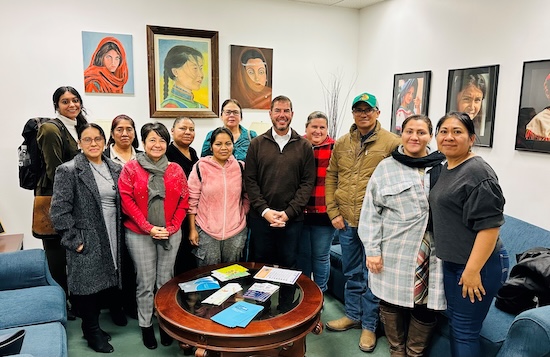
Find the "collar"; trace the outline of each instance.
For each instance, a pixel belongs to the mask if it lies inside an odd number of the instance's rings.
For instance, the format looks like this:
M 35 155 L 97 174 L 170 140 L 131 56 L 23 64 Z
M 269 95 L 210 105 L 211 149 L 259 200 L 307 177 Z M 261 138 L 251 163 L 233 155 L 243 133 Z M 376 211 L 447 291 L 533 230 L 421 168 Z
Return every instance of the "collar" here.
M 271 130 L 272 136 L 275 140 L 277 137 L 280 138 L 282 140 L 290 140 L 292 132 L 292 130 L 290 127 L 289 129 L 287 133 L 288 134 L 282 135 L 277 134 L 274 128 L 272 126 Z

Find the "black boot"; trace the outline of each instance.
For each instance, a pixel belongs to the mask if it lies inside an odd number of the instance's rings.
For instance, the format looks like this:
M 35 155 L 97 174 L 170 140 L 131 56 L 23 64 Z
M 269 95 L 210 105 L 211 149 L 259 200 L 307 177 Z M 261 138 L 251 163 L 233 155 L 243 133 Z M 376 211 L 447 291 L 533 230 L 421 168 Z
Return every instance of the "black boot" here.
M 109 305 L 110 315 L 112 320 L 115 325 L 120 326 L 125 326 L 129 323 L 123 310 L 123 306 L 122 291 L 117 288 L 118 287 L 114 287 L 107 290 L 106 291 L 107 296 L 110 300 Z
M 380 320 L 384 327 L 385 333 L 390 349 L 390 357 L 406 357 L 405 348 L 406 341 L 405 338 L 405 320 L 403 311 L 396 307 L 386 305 L 388 304 L 381 303 L 379 307 L 380 315 Z
M 158 345 L 157 346 L 157 341 L 155 337 L 153 326 L 148 326 L 150 327 L 141 327 L 142 335 L 143 345 L 149 349 L 156 349 Z
M 99 311 L 96 293 L 91 295 L 85 295 L 73 296 L 74 300 L 78 301 L 77 305 L 82 321 L 82 329 L 84 336 L 88 343 L 88 346 L 97 352 L 104 353 L 112 353 L 114 350 L 113 346 L 109 344 L 107 336 L 111 337 L 99 328 Z
M 164 346 L 169 346 L 172 344 L 173 340 L 174 339 L 170 336 L 159 326 L 160 336 L 161 344 Z
M 437 323 L 436 321 L 429 323 L 424 323 L 411 316 L 406 344 L 406 351 L 408 357 L 422 357 L 429 344 L 432 334 Z

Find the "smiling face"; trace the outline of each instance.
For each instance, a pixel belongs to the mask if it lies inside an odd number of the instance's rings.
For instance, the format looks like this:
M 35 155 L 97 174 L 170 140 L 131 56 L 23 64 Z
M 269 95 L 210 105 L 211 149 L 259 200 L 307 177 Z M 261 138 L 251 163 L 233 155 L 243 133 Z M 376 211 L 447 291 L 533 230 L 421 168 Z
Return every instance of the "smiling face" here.
M 233 152 L 233 143 L 230 136 L 226 133 L 222 132 L 217 134 L 212 144 L 211 149 L 213 153 L 213 157 L 219 164 L 223 165 L 232 154 Z
M 101 156 L 104 150 L 105 145 L 105 141 L 99 130 L 92 127 L 88 127 L 82 132 L 80 137 L 79 144 L 82 150 L 83 154 L 87 157 L 89 161 L 96 162 L 96 163 L 101 161 Z
M 324 142 L 328 135 L 328 131 L 327 122 L 324 118 L 316 118 L 310 120 L 306 127 L 306 137 L 309 142 L 313 145 L 319 145 Z
M 103 65 L 112 73 L 114 73 L 120 64 L 121 62 L 121 58 L 119 53 L 114 50 L 110 50 L 104 55 L 103 60 Z
M 406 94 L 405 94 L 403 98 L 403 102 L 404 106 L 408 106 L 411 102 L 413 98 L 414 92 L 414 87 L 411 86 L 408 90 Z
M 112 136 L 114 140 L 116 146 L 122 149 L 126 149 L 131 146 L 136 134 L 131 122 L 125 119 L 121 119 L 118 123 L 116 127 L 112 131 Z
M 187 62 L 184 63 L 181 67 L 172 69 L 172 72 L 175 76 L 174 80 L 178 86 L 190 92 L 193 90 L 197 90 L 201 87 L 204 76 L 203 71 L 203 59 L 199 57 L 194 57 L 190 56 Z
M 269 114 L 274 128 L 278 135 L 285 135 L 288 133 L 291 122 L 293 117 L 293 113 L 290 102 L 281 100 L 273 103 L 272 109 L 270 109 Z
M 229 102 L 224 107 L 221 114 L 221 118 L 224 124 L 224 126 L 232 130 L 240 125 L 241 119 L 241 110 L 235 103 Z
M 371 106 L 364 102 L 359 102 L 352 110 L 354 120 L 357 127 L 361 135 L 365 135 L 370 131 L 374 129 L 377 119 L 380 115 L 380 111 L 376 108 L 372 108 Z
M 412 157 L 423 157 L 427 155 L 427 146 L 431 140 L 432 136 L 428 128 L 428 124 L 422 120 L 417 120 L 411 119 L 406 124 L 403 130 L 401 138 L 404 151 L 405 154 Z
M 483 99 L 483 92 L 477 87 L 473 85 L 470 85 L 457 94 L 457 109 L 458 111 L 467 113 L 469 115 L 470 119 L 474 119 L 478 114 L 480 110 Z
M 461 121 L 453 117 L 449 117 L 441 124 L 437 133 L 436 138 L 439 150 L 446 156 L 448 160 L 457 160 L 468 155 L 475 139 L 475 135 L 470 136 L 467 129 Z
M 167 142 L 153 130 L 147 135 L 147 136 L 143 144 L 145 152 L 150 159 L 155 162 L 159 160 L 165 153 L 167 148 Z
M 248 85 L 253 91 L 258 92 L 263 90 L 267 83 L 267 72 L 265 63 L 259 58 L 250 58 L 244 66 L 247 75 L 246 77 L 246 81 Z
M 171 130 L 172 136 L 174 141 L 178 147 L 189 147 L 194 140 L 195 136 L 195 125 L 191 120 L 187 119 L 181 119 Z
M 57 104 L 58 106 L 58 113 L 70 119 L 75 120 L 81 110 L 81 103 L 78 97 L 67 90 L 60 98 Z

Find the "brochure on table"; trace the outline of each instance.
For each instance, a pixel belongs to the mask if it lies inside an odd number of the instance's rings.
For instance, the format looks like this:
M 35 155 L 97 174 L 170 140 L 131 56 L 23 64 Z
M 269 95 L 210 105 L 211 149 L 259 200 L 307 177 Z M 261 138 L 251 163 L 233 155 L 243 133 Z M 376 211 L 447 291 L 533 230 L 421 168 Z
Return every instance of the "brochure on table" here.
M 302 272 L 300 271 L 264 266 L 258 271 L 254 277 L 256 279 L 269 281 L 282 283 L 291 285 L 295 283 Z
M 220 286 L 217 280 L 210 276 L 206 276 L 208 277 L 199 278 L 191 281 L 179 283 L 178 285 L 180 289 L 187 293 L 192 292 L 203 291 L 208 290 L 219 289 Z
M 229 266 L 214 270 L 211 272 L 214 277 L 223 282 L 241 277 L 247 276 L 251 275 L 249 274 L 248 269 L 238 264 L 234 264 Z
M 236 327 L 241 327 L 243 328 L 247 326 L 259 312 L 263 309 L 263 305 L 257 305 L 242 301 L 239 301 L 215 315 L 210 319 L 216 322 L 227 327 L 233 328 Z
M 269 283 L 254 283 L 249 289 L 242 297 L 246 298 L 261 302 L 265 302 L 269 297 L 279 289 L 280 286 Z
M 201 302 L 208 304 L 217 305 L 219 306 L 235 293 L 242 290 L 241 284 L 235 283 L 228 283 L 223 287 L 215 292 L 204 300 Z

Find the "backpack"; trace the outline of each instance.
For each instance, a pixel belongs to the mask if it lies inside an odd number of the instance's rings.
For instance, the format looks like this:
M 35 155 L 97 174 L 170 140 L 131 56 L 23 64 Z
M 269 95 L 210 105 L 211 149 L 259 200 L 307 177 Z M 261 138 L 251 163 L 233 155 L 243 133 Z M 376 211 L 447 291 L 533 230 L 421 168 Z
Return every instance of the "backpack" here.
M 38 128 L 45 123 L 50 122 L 56 125 L 62 133 L 66 130 L 63 124 L 57 119 L 55 119 L 40 117 L 29 119 L 24 126 L 22 134 L 24 140 L 18 149 L 19 183 L 20 187 L 29 190 L 34 190 L 36 187 L 40 178 L 45 170 L 45 165 L 40 148 L 37 141 Z M 63 144 L 65 145 L 65 139 L 63 139 Z M 65 135 L 60 135 L 64 138 L 65 138 Z

